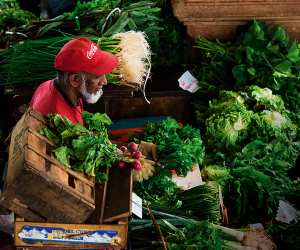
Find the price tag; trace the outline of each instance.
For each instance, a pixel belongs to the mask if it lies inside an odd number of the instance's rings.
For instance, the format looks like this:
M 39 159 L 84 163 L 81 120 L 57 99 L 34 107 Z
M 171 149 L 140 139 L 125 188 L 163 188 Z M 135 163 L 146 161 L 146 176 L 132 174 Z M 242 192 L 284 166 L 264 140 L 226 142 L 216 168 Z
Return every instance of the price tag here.
M 181 88 L 192 93 L 195 93 L 199 88 L 198 84 L 198 80 L 188 71 L 187 71 L 178 79 L 179 85 Z
M 139 217 L 141 220 L 142 218 L 142 199 L 137 195 L 133 192 L 132 195 L 132 213 Z

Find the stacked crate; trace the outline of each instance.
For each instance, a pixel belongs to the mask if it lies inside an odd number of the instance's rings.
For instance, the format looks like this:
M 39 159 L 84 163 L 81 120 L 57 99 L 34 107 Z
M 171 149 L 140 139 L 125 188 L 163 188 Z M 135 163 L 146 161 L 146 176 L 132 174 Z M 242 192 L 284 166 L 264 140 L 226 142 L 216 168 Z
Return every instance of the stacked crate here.
M 253 19 L 262 20 L 271 25 L 279 24 L 282 25 L 291 37 L 300 40 L 300 2 L 295 0 L 211 0 L 172 0 L 172 5 L 174 14 L 187 28 L 188 35 L 196 39 L 200 34 L 210 39 L 216 39 L 229 40 L 234 36 L 237 26 L 246 24 L 248 21 Z

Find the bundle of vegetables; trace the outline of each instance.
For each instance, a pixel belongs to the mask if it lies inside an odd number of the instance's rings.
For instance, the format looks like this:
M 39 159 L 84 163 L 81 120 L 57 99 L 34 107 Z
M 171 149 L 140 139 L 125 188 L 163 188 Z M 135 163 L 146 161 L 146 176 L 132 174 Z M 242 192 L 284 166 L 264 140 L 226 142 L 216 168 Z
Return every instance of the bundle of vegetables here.
M 231 91 L 225 91 L 220 93 L 220 99 L 214 100 L 210 102 L 208 111 L 211 115 L 206 121 L 207 128 L 206 129 L 206 136 L 208 140 L 208 144 L 216 146 L 219 149 L 231 150 L 240 143 L 246 138 L 253 114 L 253 112 L 248 110 L 244 103 L 244 99 L 239 95 Z
M 183 250 L 186 249 L 213 250 L 217 249 L 240 250 L 255 250 L 262 249 L 271 250 L 276 249 L 276 246 L 265 232 L 257 230 L 238 230 L 216 225 L 205 220 L 199 221 L 169 214 L 165 214 L 162 219 L 157 219 L 156 222 L 162 230 L 163 235 L 168 248 L 169 249 Z M 150 219 L 145 219 L 143 220 L 131 220 L 129 223 L 129 231 L 134 249 L 161 249 L 162 244 L 159 240 L 159 236 L 153 233 L 154 228 Z
M 63 36 L 37 40 L 30 40 L 17 44 L 10 48 L 4 51 L 0 55 L 1 61 L 0 70 L 3 80 L 2 84 L 8 85 L 29 84 L 38 84 L 45 80 L 55 77 L 56 73 L 53 67 L 54 58 L 63 45 L 74 37 L 66 34 Z M 127 32 L 117 34 L 109 38 L 89 37 L 94 41 L 98 43 L 102 50 L 115 54 L 120 60 L 118 68 L 109 76 L 109 82 L 121 85 L 124 85 L 144 90 L 142 86 L 146 83 L 150 66 L 150 49 L 143 32 Z
M 299 93 L 299 64 L 300 60 L 299 45 L 295 40 L 291 42 L 282 27 L 277 26 L 270 35 L 265 24 L 254 20 L 248 28 L 241 31 L 237 36 L 234 42 L 229 43 L 211 42 L 201 36 L 196 42 L 196 47 L 199 48 L 202 56 L 201 62 L 197 67 L 196 74 L 201 81 L 226 89 L 238 88 L 238 89 L 255 84 L 263 88 L 268 87 L 277 94 L 282 94 L 282 97 L 288 109 L 294 112 L 299 112 L 300 108 Z
M 0 34 L 5 31 L 8 31 L 12 28 L 22 25 L 30 24 L 33 20 L 38 18 L 34 16 L 34 14 L 28 11 L 24 10 L 21 9 L 19 3 L 15 0 L 2 0 L 0 3 Z
M 111 36 L 117 33 L 129 31 L 144 31 L 154 52 L 154 58 L 155 64 L 164 65 L 174 65 L 182 63 L 185 55 L 184 47 L 186 42 L 184 39 L 186 31 L 184 27 L 173 14 L 170 1 L 152 0 L 137 1 L 135 0 L 127 0 L 123 1 L 117 0 L 109 1 L 91 0 L 89 1 L 77 1 L 75 8 L 72 12 L 68 12 L 51 20 L 44 20 L 41 22 L 34 22 L 35 28 L 32 27 L 28 28 L 30 33 L 34 29 L 38 36 L 48 35 L 55 33 L 59 30 L 74 34 L 86 34 L 97 35 L 100 33 L 107 37 Z M 20 32 L 28 33 L 24 29 Z
M 37 19 L 37 17 L 32 13 L 28 11 L 21 9 L 18 2 L 15 0 L 3 0 L 1 1 L 0 2 L 0 48 L 6 49 L 9 45 L 9 41 L 12 40 L 11 37 L 12 34 L 16 34 L 18 35 L 18 39 L 26 37 L 24 34 L 19 33 L 15 33 L 16 29 L 16 27 L 23 25 L 29 25 L 31 24 L 33 20 Z
M 56 158 L 65 166 L 84 173 L 90 176 L 95 176 L 97 182 L 107 181 L 107 176 L 105 172 L 105 169 L 112 166 L 119 158 L 117 151 L 117 147 L 109 141 L 106 127 L 111 124 L 111 121 L 107 115 L 98 113 L 93 114 L 84 111 L 83 115 L 85 126 L 78 124 L 74 124 L 64 117 L 63 117 L 58 114 L 48 115 L 48 126 L 41 129 L 40 133 L 54 143 L 54 147 L 53 152 Z
M 178 175 L 185 176 L 191 170 L 193 165 L 197 163 L 201 164 L 204 156 L 204 149 L 201 137 L 200 131 L 188 125 L 181 127 L 179 123 L 175 119 L 171 118 L 168 118 L 163 121 L 158 123 L 149 123 L 145 125 L 144 132 L 144 141 L 152 142 L 157 145 L 157 150 L 159 162 L 164 165 L 165 168 L 170 170 L 174 169 Z
M 261 140 L 255 140 L 246 145 L 240 153 L 238 153 L 231 166 L 235 168 L 230 172 L 236 181 L 231 184 L 234 190 L 239 190 L 238 198 L 236 195 L 227 194 L 229 199 L 237 201 L 237 214 L 247 220 L 253 220 L 257 219 L 257 211 L 261 210 L 264 218 L 272 218 L 275 214 L 279 199 L 287 199 L 294 205 L 296 201 L 295 196 L 290 194 L 299 192 L 299 185 L 289 178 L 289 172 L 294 166 L 296 158 L 300 150 L 300 142 L 289 142 L 281 140 L 274 140 L 271 142 L 267 143 Z M 257 201 L 254 205 L 253 200 Z
M 158 123 L 149 123 L 145 126 L 143 138 L 138 139 L 156 144 L 157 148 L 157 157 L 158 159 L 155 174 L 148 179 L 136 185 L 140 195 L 150 193 L 159 195 L 170 194 L 175 191 L 176 187 L 172 179 L 172 175 L 171 170 L 176 171 L 177 175 L 184 176 L 191 170 L 194 164 L 202 162 L 204 155 L 204 147 L 202 143 L 200 132 L 199 130 L 193 128 L 189 125 L 182 127 L 178 124 L 176 120 L 172 118 L 168 118 L 163 121 Z
M 111 36 L 117 33 L 124 32 L 131 30 L 138 31 L 144 31 L 148 36 L 157 37 L 158 33 L 161 29 L 161 20 L 159 17 L 161 10 L 157 5 L 156 1 L 151 1 L 147 0 L 143 1 L 125 1 L 115 0 L 111 1 L 95 0 L 85 2 L 77 1 L 75 8 L 72 12 L 67 12 L 49 21 L 49 24 L 40 28 L 39 34 L 44 34 L 54 29 L 63 28 L 63 30 L 68 29 L 64 23 L 76 23 L 76 26 L 74 30 L 69 30 L 72 32 L 76 31 L 82 33 L 99 34 L 100 32 L 105 36 Z M 88 18 L 89 22 L 84 21 Z
M 185 191 L 177 189 L 172 195 L 165 194 L 164 196 L 158 197 L 152 194 L 148 195 L 144 195 L 144 199 L 151 204 L 148 205 L 152 209 L 158 212 L 165 212 L 189 218 L 200 220 L 208 220 L 214 223 L 220 223 L 221 216 L 220 211 L 220 204 L 219 189 L 215 182 L 209 182 L 208 183 L 189 189 Z
M 152 176 L 155 171 L 155 162 L 146 158 L 139 149 L 139 145 L 133 142 L 129 142 L 127 146 L 121 146 L 120 149 L 122 152 L 120 155 L 120 159 L 118 163 L 118 168 L 122 169 L 126 167 L 130 167 L 133 169 L 132 173 L 133 177 L 133 181 L 137 182 L 141 182 L 148 179 L 148 178 Z
M 297 126 L 290 120 L 291 112 L 285 108 L 284 102 L 279 95 L 274 95 L 270 89 L 252 85 L 238 92 L 230 91 L 220 91 L 218 99 L 211 100 L 206 114 L 201 117 L 206 117 L 207 131 L 205 138 L 207 144 L 207 154 L 205 160 L 206 167 L 203 171 L 203 179 L 216 181 L 222 186 L 226 203 L 229 207 L 231 217 L 237 222 L 254 222 L 258 220 L 264 221 L 274 216 L 279 199 L 285 198 L 294 203 L 292 196 L 299 187 L 289 178 L 289 174 L 295 163 L 299 148 L 300 143 L 297 139 Z

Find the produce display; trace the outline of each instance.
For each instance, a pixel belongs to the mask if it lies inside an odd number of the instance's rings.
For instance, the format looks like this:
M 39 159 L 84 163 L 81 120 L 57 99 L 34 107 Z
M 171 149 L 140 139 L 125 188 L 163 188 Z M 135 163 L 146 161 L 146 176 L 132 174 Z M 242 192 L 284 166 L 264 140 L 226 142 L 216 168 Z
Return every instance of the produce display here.
M 126 143 L 114 144 L 109 137 L 109 126 L 113 123 L 107 114 L 83 112 L 84 125 L 74 124 L 58 114 L 52 114 L 47 117 L 47 126 L 38 132 L 53 143 L 52 154 L 63 166 L 93 177 L 100 183 L 108 180 L 107 169 L 115 165 L 121 173 L 127 168 L 131 169 L 134 183 L 133 191 L 143 199 L 143 219 L 129 218 L 129 239 L 132 249 L 166 249 L 177 250 L 192 249 L 269 250 L 276 249 L 299 249 L 300 192 L 299 156 L 300 146 L 300 43 L 291 40 L 281 25 L 271 29 L 261 21 L 255 20 L 238 30 L 233 41 L 211 41 L 201 36 L 195 41 L 194 48 L 199 54 L 196 63 L 184 65 L 199 81 L 199 90 L 191 95 L 194 114 L 192 125 L 181 123 L 170 116 L 159 122 L 148 122 L 141 133 L 134 136 Z M 100 46 L 102 50 L 115 54 L 121 63 L 107 78 L 109 83 L 141 90 L 146 101 L 145 89 L 152 68 L 160 65 L 183 64 L 186 44 L 181 28 L 171 14 L 169 1 L 94 0 L 88 1 L 77 1 L 74 9 L 48 20 L 40 20 L 30 12 L 21 9 L 17 1 L 5 0 L 0 3 L 0 65 L 0 83 L 3 87 L 34 86 L 57 75 L 53 67 L 54 58 L 62 46 L 77 35 L 87 36 Z M 203 184 L 187 188 L 178 187 L 174 176 L 182 178 L 193 172 L 196 166 L 200 168 Z M 287 223 L 279 216 L 282 202 L 295 208 L 295 218 Z M 253 228 L 248 225 L 260 223 L 263 228 Z
M 290 246 L 287 249 L 297 249 L 291 242 L 297 242 L 297 226 L 274 222 L 280 200 L 287 201 L 299 210 L 299 177 L 296 173 L 296 160 L 300 151 L 299 130 L 299 65 L 300 59 L 298 42 L 290 40 L 282 27 L 277 26 L 271 32 L 264 23 L 254 20 L 247 28 L 237 33 L 236 38 L 231 42 L 225 43 L 209 41 L 202 36 L 196 41 L 196 45 L 201 55 L 201 61 L 192 70 L 199 80 L 200 89 L 194 96 L 194 105 L 198 125 L 206 132 L 203 137 L 206 153 L 204 160 L 202 173 L 203 179 L 217 182 L 222 187 L 225 206 L 227 206 L 229 214 L 229 221 L 234 224 L 241 224 L 261 222 L 267 227 L 274 238 L 280 239 L 277 243 Z M 292 228 L 296 230 L 286 239 L 285 228 Z

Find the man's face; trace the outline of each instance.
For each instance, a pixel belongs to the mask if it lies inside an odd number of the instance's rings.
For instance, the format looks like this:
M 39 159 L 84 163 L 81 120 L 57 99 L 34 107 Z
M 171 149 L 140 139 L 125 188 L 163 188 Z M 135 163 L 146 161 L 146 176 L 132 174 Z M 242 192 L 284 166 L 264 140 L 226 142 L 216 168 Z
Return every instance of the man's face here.
M 85 73 L 81 75 L 82 77 L 82 83 L 80 87 L 80 92 L 87 103 L 96 103 L 102 95 L 103 93 L 102 87 L 107 84 L 107 80 L 105 76 L 106 75 L 97 76 L 86 73 Z

